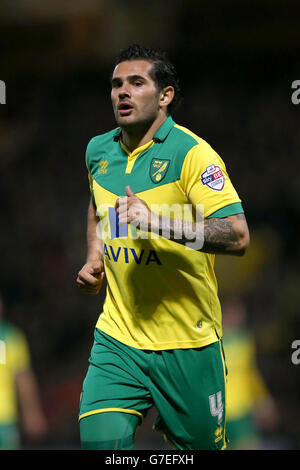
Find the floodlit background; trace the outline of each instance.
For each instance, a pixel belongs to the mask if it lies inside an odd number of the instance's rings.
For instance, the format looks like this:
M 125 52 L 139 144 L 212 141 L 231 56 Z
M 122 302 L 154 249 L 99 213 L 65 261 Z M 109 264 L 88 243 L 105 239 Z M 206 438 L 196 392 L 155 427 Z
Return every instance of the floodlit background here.
M 300 366 L 292 362 L 292 342 L 300 338 L 299 303 L 300 274 L 299 269 L 300 204 L 299 163 L 300 135 L 300 106 L 292 102 L 292 82 L 300 78 L 300 5 L 298 1 L 261 0 L 189 1 L 172 0 L 144 2 L 133 0 L 3 0 L 0 5 L 1 57 L 0 78 L 6 85 L 6 104 L 0 105 L 0 192 L 1 204 L 0 243 L 1 255 L 0 288 L 5 307 L 5 318 L 26 333 L 48 427 L 46 433 L 33 439 L 22 430 L 23 448 L 76 449 L 80 447 L 77 420 L 79 397 L 93 339 L 93 330 L 103 302 L 103 293 L 96 297 L 84 296 L 75 285 L 77 273 L 85 261 L 85 231 L 89 191 L 84 157 L 86 145 L 91 137 L 109 130 L 115 126 L 110 100 L 109 76 L 116 53 L 134 41 L 165 50 L 178 69 L 184 92 L 184 103 L 173 118 L 209 142 L 223 158 L 233 182 L 242 200 L 251 233 L 251 247 L 244 258 L 218 257 L 216 263 L 220 294 L 227 320 L 230 316 L 230 305 L 242 305 L 247 327 L 255 340 L 257 365 L 276 408 L 276 417 L 262 426 L 262 447 L 272 449 L 300 449 Z M 154 409 L 138 431 L 136 447 L 158 449 L 166 447 L 161 437 L 150 429 L 156 413 Z

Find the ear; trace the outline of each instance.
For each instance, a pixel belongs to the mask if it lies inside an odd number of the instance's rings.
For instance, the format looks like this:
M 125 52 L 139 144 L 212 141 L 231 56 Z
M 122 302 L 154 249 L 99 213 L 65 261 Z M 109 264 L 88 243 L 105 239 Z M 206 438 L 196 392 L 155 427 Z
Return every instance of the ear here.
M 174 97 L 175 93 L 174 89 L 172 86 L 168 86 L 164 88 L 163 88 L 160 93 L 160 103 L 161 107 L 166 107 L 170 104 Z

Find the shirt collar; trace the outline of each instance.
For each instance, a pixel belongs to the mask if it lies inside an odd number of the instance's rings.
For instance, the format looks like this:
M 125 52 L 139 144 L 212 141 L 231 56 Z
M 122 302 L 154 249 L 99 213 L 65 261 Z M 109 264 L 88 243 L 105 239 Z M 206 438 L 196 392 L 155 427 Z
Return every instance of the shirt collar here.
M 156 132 L 153 137 L 154 142 L 163 142 L 166 138 L 175 124 L 170 115 L 166 119 Z M 120 127 L 115 130 L 113 137 L 114 141 L 119 141 L 121 136 L 122 129 Z
M 120 140 L 122 130 L 120 127 L 116 129 L 113 135 L 114 142 L 115 140 L 116 142 Z
M 175 124 L 171 116 L 168 116 L 166 119 L 156 132 L 153 137 L 153 139 L 154 141 L 163 142 L 167 137 L 174 125 Z

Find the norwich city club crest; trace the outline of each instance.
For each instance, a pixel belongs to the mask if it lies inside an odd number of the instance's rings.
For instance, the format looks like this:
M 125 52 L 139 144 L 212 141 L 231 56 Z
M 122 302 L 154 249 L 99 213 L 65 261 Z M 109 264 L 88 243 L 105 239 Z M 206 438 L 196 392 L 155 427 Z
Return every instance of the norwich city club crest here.
M 168 159 L 152 159 L 150 166 L 150 177 L 152 181 L 152 182 L 156 184 L 161 182 L 165 176 L 168 170 L 170 164 L 170 160 Z

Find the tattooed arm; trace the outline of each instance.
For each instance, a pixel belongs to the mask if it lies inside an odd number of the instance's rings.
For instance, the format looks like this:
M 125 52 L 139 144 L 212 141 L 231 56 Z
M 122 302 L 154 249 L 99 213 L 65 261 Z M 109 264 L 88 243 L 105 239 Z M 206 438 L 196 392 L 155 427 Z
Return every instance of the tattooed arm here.
M 151 230 L 176 242 L 190 246 L 200 251 L 215 254 L 228 254 L 240 256 L 244 255 L 249 245 L 250 237 L 246 219 L 243 213 L 238 214 L 222 218 L 215 218 L 205 219 L 203 223 L 189 222 L 160 216 L 152 217 Z M 197 249 L 196 240 L 200 241 L 201 245 Z
M 222 218 L 212 218 L 197 222 L 191 222 L 160 215 L 153 213 L 144 201 L 139 198 L 127 186 L 126 190 L 127 196 L 118 199 L 115 207 L 118 214 L 120 223 L 133 223 L 142 230 L 158 234 L 175 242 L 191 247 L 198 251 L 215 254 L 228 254 L 240 256 L 244 255 L 248 247 L 250 238 L 247 223 L 244 214 L 242 213 Z
M 201 251 L 209 253 L 223 254 L 244 255 L 249 245 L 250 239 L 248 227 L 244 213 L 234 215 L 223 218 L 216 218 L 206 219 L 204 222 L 204 244 Z

